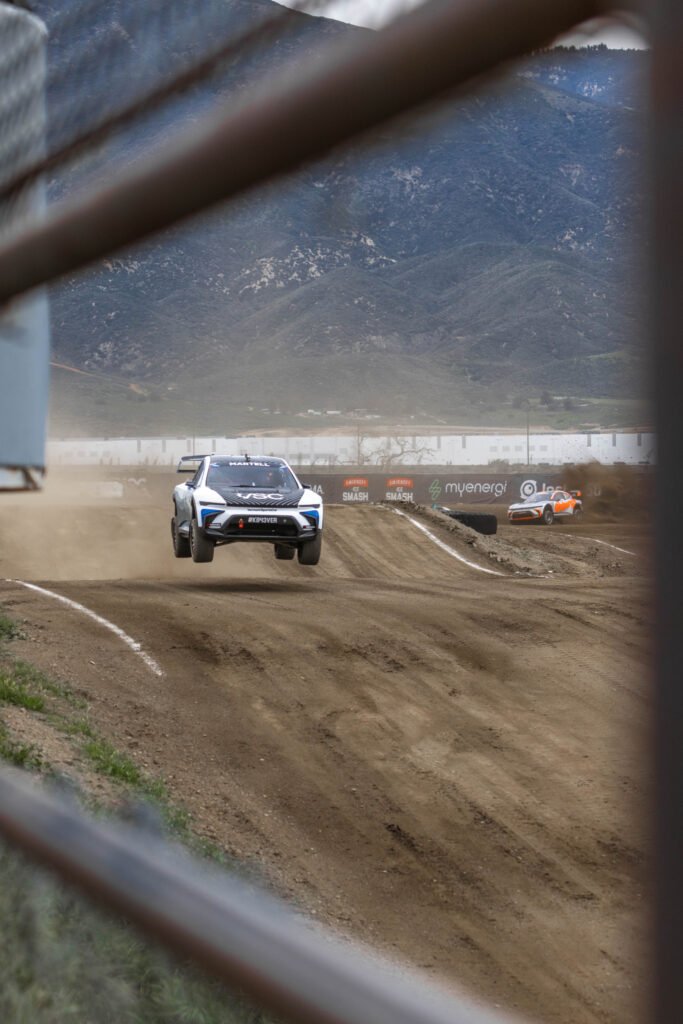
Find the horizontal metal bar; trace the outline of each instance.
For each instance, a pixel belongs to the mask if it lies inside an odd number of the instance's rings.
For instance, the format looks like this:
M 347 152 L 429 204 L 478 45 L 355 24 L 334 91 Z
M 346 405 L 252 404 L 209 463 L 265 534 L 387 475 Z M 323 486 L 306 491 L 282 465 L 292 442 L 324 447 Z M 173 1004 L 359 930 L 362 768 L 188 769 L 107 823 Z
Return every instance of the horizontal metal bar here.
M 257 1003 L 291 1020 L 313 1024 L 503 1024 L 512 1018 L 482 1010 L 467 999 L 448 996 L 402 967 L 385 965 L 374 952 L 369 954 L 332 936 L 319 925 L 309 925 L 281 903 L 226 874 L 211 870 L 153 835 L 127 824 L 107 824 L 90 818 L 72 801 L 49 793 L 12 769 L 0 773 L 0 833 L 31 855 L 174 950 L 189 957 Z
M 385 29 L 327 51 L 308 69 L 295 68 L 271 83 L 262 93 L 236 106 L 233 102 L 144 162 L 126 171 L 114 185 L 57 207 L 50 218 L 0 249 L 0 303 L 73 271 L 195 213 L 326 153 L 330 148 L 507 61 L 544 44 L 604 9 L 598 0 L 433 0 Z
M 683 406 L 681 402 L 681 381 L 683 377 L 683 346 L 681 338 L 683 311 L 683 5 L 680 0 L 658 0 L 653 5 L 653 43 L 651 104 L 650 108 L 653 233 L 650 309 L 653 333 L 653 378 L 658 450 L 655 499 L 653 506 L 656 570 L 655 722 L 653 749 L 655 768 L 655 825 L 656 845 L 653 872 L 655 903 L 654 934 L 655 948 L 651 1019 L 659 1024 L 679 1024 L 683 1019 L 683 972 L 680 967 L 683 942 L 683 656 L 681 613 L 683 605 L 683 548 L 680 541 L 680 508 L 683 501 Z
M 44 481 L 45 473 L 44 467 L 10 467 L 0 465 L 0 491 L 35 491 L 41 489 Z
M 69 161 L 73 161 L 86 150 L 101 144 L 107 137 L 136 119 L 150 114 L 157 108 L 208 77 L 218 66 L 223 66 L 275 38 L 278 33 L 293 32 L 296 22 L 291 13 L 292 9 L 301 13 L 315 14 L 324 4 L 317 0 L 303 1 L 285 8 L 274 7 L 268 16 L 248 25 L 242 33 L 223 40 L 213 40 L 213 45 L 208 51 L 170 79 L 164 79 L 121 109 L 103 116 L 101 120 L 90 126 L 53 151 L 46 154 L 29 166 L 24 167 L 0 186 L 0 202 L 6 201 L 16 191 L 39 176 L 43 176 Z M 61 77 L 68 78 L 69 70 L 68 66 L 61 69 Z

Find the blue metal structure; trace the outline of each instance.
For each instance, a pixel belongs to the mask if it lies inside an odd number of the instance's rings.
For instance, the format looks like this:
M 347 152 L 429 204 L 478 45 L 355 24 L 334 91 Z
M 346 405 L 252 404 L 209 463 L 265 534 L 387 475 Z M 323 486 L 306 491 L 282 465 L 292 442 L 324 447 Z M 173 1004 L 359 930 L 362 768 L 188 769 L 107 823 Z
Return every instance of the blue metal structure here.
M 34 489 L 40 486 L 44 472 L 49 363 L 49 325 L 47 296 L 43 289 L 8 304 L 0 313 L 0 490 Z M 4 96 L 2 132 L 0 139 L 0 171 L 5 175 L 18 173 L 42 153 L 45 127 L 45 107 L 44 96 L 46 31 L 42 22 L 24 10 L 0 2 L 0 38 L 3 52 L 9 55 L 21 53 L 21 60 L 3 61 L 0 67 L 0 87 Z M 0 207 L 0 241 L 40 221 L 46 209 L 43 185 L 38 180 L 29 184 Z

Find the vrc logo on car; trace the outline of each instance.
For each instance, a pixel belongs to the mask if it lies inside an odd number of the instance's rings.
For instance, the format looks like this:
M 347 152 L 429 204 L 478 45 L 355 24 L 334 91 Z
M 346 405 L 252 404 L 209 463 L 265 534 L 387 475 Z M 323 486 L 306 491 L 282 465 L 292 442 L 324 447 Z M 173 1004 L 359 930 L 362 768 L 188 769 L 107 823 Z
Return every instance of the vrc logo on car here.
M 282 501 L 284 496 L 278 492 L 272 493 L 262 493 L 258 492 L 254 493 L 248 492 L 237 492 L 237 496 L 241 499 L 255 502 L 267 500 L 272 501 Z

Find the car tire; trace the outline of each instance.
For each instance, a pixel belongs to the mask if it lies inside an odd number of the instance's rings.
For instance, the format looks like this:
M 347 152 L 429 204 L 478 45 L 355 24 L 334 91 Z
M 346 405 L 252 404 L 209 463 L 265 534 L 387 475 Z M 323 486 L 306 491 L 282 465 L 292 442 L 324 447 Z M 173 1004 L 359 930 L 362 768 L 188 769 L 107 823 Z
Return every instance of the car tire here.
M 278 560 L 292 560 L 296 553 L 296 549 L 290 546 L 281 544 L 274 544 L 274 550 L 275 558 Z
M 190 543 L 189 539 L 181 535 L 178 530 L 177 517 L 175 514 L 171 520 L 171 532 L 174 555 L 177 558 L 188 558 L 191 556 Z
M 569 517 L 569 522 L 578 523 L 582 522 L 584 513 L 582 508 L 576 508 L 573 513 L 571 517 Z
M 196 519 L 193 519 L 190 527 L 190 548 L 192 560 L 196 563 L 207 563 L 213 560 L 215 547 L 214 542 L 205 535 L 204 531 L 200 528 Z
M 541 520 L 544 525 L 549 526 L 553 524 L 554 518 L 554 513 L 552 507 L 548 505 L 544 509 L 542 515 Z
M 322 538 L 322 534 L 319 532 L 314 540 L 301 544 L 298 549 L 298 560 L 301 565 L 317 565 L 320 559 Z

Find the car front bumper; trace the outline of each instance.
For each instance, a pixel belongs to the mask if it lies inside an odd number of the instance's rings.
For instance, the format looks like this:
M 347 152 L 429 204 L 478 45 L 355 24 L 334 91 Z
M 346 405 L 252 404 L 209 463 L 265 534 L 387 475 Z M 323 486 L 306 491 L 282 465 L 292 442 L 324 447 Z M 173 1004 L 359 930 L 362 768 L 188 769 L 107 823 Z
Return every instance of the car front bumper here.
M 543 508 L 539 507 L 538 508 L 522 509 L 512 509 L 508 510 L 507 514 L 509 522 L 535 522 L 540 521 L 543 512 Z
M 269 514 L 270 510 L 255 510 L 233 509 L 204 516 L 204 532 L 218 543 L 249 542 L 258 542 L 292 544 L 299 544 L 314 540 L 319 531 L 318 516 L 311 513 L 306 514 L 296 511 L 287 513 Z

